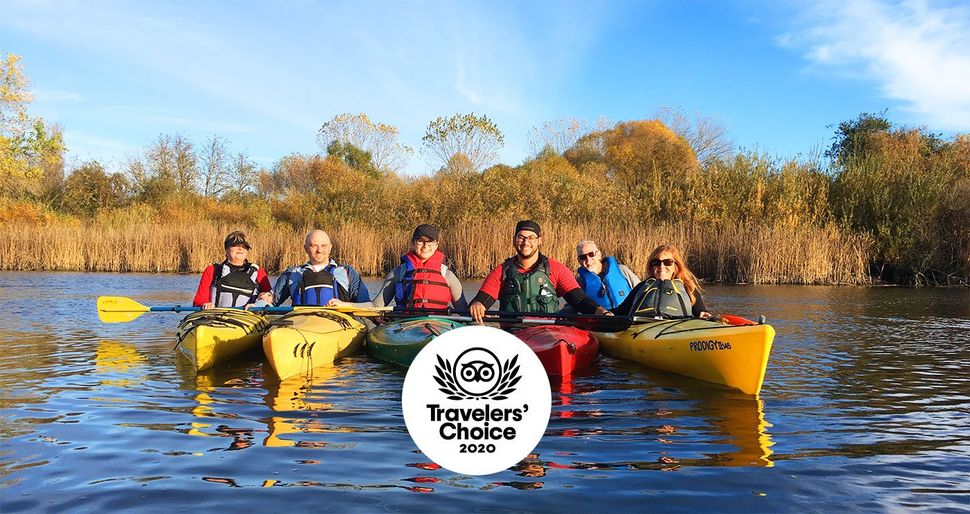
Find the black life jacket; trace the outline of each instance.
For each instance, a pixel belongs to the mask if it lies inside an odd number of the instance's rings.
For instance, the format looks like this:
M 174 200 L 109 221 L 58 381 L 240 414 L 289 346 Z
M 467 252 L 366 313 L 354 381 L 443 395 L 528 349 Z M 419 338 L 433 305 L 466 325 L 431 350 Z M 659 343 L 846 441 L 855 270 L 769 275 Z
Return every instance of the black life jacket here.
M 226 261 L 213 264 L 214 271 L 212 283 L 210 287 L 210 297 L 216 307 L 242 307 L 255 301 L 258 296 L 258 286 L 257 279 L 259 267 L 247 260 L 240 266 L 234 266 Z
M 651 278 L 644 281 L 643 285 L 633 303 L 632 316 L 640 316 L 666 318 L 672 319 L 679 318 L 692 318 L 692 304 L 684 284 L 680 279 L 662 280 Z

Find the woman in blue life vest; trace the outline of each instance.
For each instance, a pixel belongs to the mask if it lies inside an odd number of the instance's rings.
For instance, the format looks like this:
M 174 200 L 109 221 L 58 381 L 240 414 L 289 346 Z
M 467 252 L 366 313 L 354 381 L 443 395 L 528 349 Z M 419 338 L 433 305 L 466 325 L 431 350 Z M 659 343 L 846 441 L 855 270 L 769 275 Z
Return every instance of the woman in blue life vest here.
M 439 230 L 430 224 L 421 224 L 413 231 L 410 250 L 401 257 L 401 263 L 387 274 L 381 288 L 376 294 L 372 302 L 364 303 L 349 303 L 337 299 L 331 300 L 330 305 L 350 305 L 356 307 L 383 307 L 392 304 L 401 309 L 467 309 L 467 302 L 463 293 L 461 284 L 454 272 L 444 264 L 445 256 L 439 249 Z
M 225 258 L 221 263 L 215 263 L 205 268 L 192 305 L 206 309 L 217 307 L 246 307 L 259 300 L 271 303 L 272 297 L 269 280 L 264 270 L 255 264 L 249 262 L 247 258 L 251 248 L 244 233 L 240 231 L 234 231 L 227 236 L 224 242 Z
M 629 295 L 634 286 L 640 282 L 639 277 L 625 265 L 619 263 L 615 257 L 609 256 L 604 258 L 596 243 L 591 240 L 583 240 L 578 243 L 576 248 L 579 265 L 577 272 L 577 282 L 586 294 L 600 305 L 607 309 L 612 309 L 620 305 Z
M 288 268 L 281 274 L 273 288 L 274 296 L 274 305 L 280 305 L 289 298 L 294 306 L 326 306 L 333 298 L 345 301 L 368 302 L 370 298 L 367 289 L 362 283 L 358 272 L 351 266 L 338 263 L 330 257 L 332 245 L 328 234 L 321 230 L 312 230 L 306 237 L 304 247 L 308 260 L 305 264 Z
M 648 260 L 649 276 L 632 290 L 625 301 L 612 312 L 619 314 L 629 315 L 634 308 L 635 299 L 642 299 L 644 290 L 668 280 L 674 295 L 664 295 L 678 298 L 684 305 L 682 315 L 676 317 L 694 317 L 704 319 L 709 319 L 713 316 L 707 309 L 701 294 L 701 288 L 696 278 L 687 265 L 680 251 L 673 245 L 666 244 L 657 247 L 650 255 Z

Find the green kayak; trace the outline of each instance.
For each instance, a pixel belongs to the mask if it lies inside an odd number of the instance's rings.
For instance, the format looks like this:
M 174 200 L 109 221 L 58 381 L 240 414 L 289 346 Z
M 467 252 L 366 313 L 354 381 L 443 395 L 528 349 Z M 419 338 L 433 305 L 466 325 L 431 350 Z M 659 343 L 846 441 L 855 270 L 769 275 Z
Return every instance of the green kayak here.
M 433 339 L 445 332 L 465 325 L 466 323 L 449 319 L 436 317 L 421 317 L 394 321 L 380 325 L 368 332 L 366 346 L 368 354 L 381 360 L 408 367 L 421 349 Z

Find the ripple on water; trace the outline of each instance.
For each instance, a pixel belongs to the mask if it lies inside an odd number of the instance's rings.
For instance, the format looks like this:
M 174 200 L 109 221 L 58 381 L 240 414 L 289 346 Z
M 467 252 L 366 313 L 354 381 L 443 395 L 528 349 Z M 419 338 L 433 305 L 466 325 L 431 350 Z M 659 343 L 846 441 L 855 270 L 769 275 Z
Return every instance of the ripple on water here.
M 407 433 L 399 409 L 404 370 L 357 356 L 298 380 L 277 381 L 257 355 L 198 375 L 173 354 L 175 315 L 147 315 L 129 324 L 100 325 L 93 311 L 92 278 L 114 284 L 120 293 L 160 303 L 179 301 L 194 288 L 197 276 L 55 275 L 66 298 L 47 320 L 30 320 L 32 311 L 0 297 L 0 304 L 22 314 L 2 330 L 9 351 L 0 356 L 0 438 L 0 482 L 3 512 L 48 510 L 97 511 L 135 509 L 149 504 L 166 511 L 191 508 L 319 510 L 320 505 L 371 510 L 496 510 L 509 505 L 530 510 L 711 510 L 739 511 L 952 509 L 966 506 L 968 385 L 968 345 L 960 343 L 970 325 L 970 309 L 923 291 L 920 305 L 937 303 L 948 316 L 915 311 L 893 291 L 823 288 L 709 288 L 711 298 L 727 312 L 770 314 L 778 334 L 760 399 L 609 358 L 569 381 L 552 380 L 554 409 L 545 435 L 533 454 L 508 470 L 488 477 L 461 476 L 439 468 L 418 451 Z M 0 285 L 39 279 L 35 276 L 0 274 Z

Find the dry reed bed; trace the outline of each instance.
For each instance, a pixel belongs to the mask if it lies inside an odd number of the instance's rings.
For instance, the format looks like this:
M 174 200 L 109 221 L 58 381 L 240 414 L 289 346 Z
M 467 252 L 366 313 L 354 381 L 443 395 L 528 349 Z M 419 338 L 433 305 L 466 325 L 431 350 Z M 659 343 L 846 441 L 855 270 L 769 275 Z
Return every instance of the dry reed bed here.
M 848 234 L 836 228 L 746 225 L 666 225 L 656 226 L 630 225 L 615 227 L 551 222 L 543 224 L 544 235 L 543 252 L 572 268 L 576 268 L 575 243 L 582 239 L 594 239 L 606 255 L 614 254 L 642 277 L 646 274 L 648 254 L 659 244 L 671 243 L 680 247 L 698 276 L 710 281 L 735 283 L 818 284 L 869 284 L 870 238 Z M 231 228 L 196 223 L 177 225 L 138 224 L 125 227 L 96 226 L 85 229 L 75 226 L 41 225 L 0 225 L 0 269 L 11 270 L 199 273 L 206 265 L 222 259 L 222 240 Z M 481 277 L 512 253 L 513 220 L 465 221 L 442 229 L 442 247 L 460 277 Z M 337 259 L 355 266 L 363 275 L 380 275 L 398 263 L 409 242 L 410 228 L 349 223 L 329 229 Z M 273 273 L 306 260 L 302 247 L 305 231 L 286 229 L 247 230 L 252 246 L 251 259 Z

